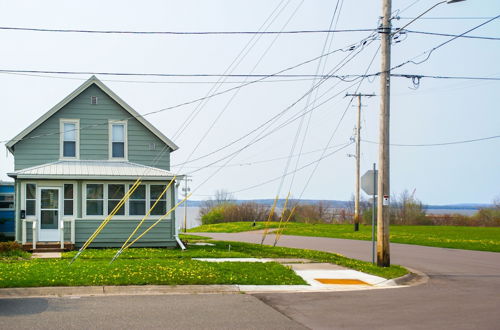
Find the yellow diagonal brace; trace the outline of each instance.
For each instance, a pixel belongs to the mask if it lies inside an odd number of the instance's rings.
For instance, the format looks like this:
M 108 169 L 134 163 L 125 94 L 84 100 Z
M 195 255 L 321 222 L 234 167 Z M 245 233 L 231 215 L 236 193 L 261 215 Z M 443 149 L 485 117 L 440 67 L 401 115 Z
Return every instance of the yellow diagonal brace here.
M 274 245 L 275 247 L 282 234 L 285 229 L 286 224 L 287 224 L 293 215 L 296 209 L 298 204 L 296 204 L 292 209 L 283 226 L 281 230 L 282 231 L 278 231 L 275 241 Z
M 276 195 L 276 197 L 273 204 L 269 214 L 268 217 L 267 221 L 265 223 L 265 227 L 261 241 L 261 245 L 262 245 L 268 233 L 269 227 L 270 222 L 274 214 L 274 212 L 278 199 L 279 199 L 279 195 Z
M 276 230 L 275 240 L 273 246 L 275 246 L 277 242 L 277 237 L 279 232 L 281 228 L 284 215 L 287 208 L 287 206 L 289 199 L 291 193 L 289 192 L 286 198 L 283 209 L 280 216 L 280 219 L 277 231 Z
M 137 188 L 140 185 L 141 181 L 139 178 L 115 207 L 112 211 L 103 221 L 100 225 L 95 231 L 87 240 L 84 244 L 81 249 L 81 251 L 85 250 L 97 236 L 104 228 L 107 224 L 129 198 Z
M 186 196 L 183 200 L 179 202 L 165 214 L 162 216 L 154 223 L 142 233 L 135 239 L 126 246 L 125 247 L 123 250 L 127 249 L 131 246 L 141 238 L 148 232 L 152 229 L 160 222 L 172 212 L 180 205 L 184 203 L 192 194 L 191 192 L 190 194 Z
M 121 251 L 125 247 L 130 240 L 136 233 L 142 225 L 144 221 L 148 218 L 152 211 L 156 206 L 163 196 L 168 190 L 177 177 L 177 175 L 172 178 L 172 179 L 157 199 L 153 205 L 148 211 L 147 213 L 141 220 L 135 229 L 124 243 L 120 249 Z

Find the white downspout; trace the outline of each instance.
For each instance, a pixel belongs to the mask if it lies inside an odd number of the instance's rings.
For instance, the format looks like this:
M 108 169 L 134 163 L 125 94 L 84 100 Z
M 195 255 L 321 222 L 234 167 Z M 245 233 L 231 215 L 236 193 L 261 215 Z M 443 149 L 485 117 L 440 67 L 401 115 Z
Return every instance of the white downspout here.
M 177 217 L 174 212 L 173 217 L 174 215 L 174 237 L 176 241 L 182 250 L 186 250 L 186 248 L 185 246 L 182 242 L 179 237 L 179 229 Z M 174 184 L 173 186 L 175 201 L 179 200 L 178 199 L 177 192 L 177 184 Z

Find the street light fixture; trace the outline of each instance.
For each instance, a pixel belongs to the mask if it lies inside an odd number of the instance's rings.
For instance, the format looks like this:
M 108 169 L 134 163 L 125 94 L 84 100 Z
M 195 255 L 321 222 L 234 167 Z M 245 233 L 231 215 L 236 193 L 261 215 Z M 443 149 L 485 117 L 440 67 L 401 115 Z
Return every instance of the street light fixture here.
M 401 28 L 392 33 L 391 28 L 391 10 L 392 0 L 382 0 L 382 24 L 379 30 L 381 37 L 381 73 L 380 77 L 381 81 L 381 98 L 379 123 L 379 160 L 378 183 L 377 191 L 379 197 L 377 203 L 377 266 L 390 267 L 389 238 L 389 227 L 390 206 L 389 198 L 390 194 L 389 169 L 389 148 L 390 106 L 390 62 L 391 40 L 393 35 L 396 34 L 437 6 L 445 3 L 449 4 L 464 1 L 466 0 L 445 0 L 437 3 L 411 21 Z

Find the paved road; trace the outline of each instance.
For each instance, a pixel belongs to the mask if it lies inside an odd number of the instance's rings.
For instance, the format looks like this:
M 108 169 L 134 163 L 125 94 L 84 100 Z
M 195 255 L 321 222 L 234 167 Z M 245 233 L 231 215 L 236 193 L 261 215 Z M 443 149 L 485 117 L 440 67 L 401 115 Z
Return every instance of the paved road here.
M 427 284 L 400 289 L 373 290 L 357 292 L 274 294 L 259 294 L 255 296 L 294 320 L 311 328 L 386 329 L 500 329 L 500 253 L 437 248 L 400 244 L 391 244 L 391 253 L 392 263 L 407 266 L 427 273 L 430 278 Z M 371 243 L 366 241 L 292 236 L 282 236 L 278 245 L 340 253 L 346 256 L 371 261 Z M 261 235 L 255 232 L 234 234 L 209 234 L 214 238 L 222 240 L 235 240 L 255 243 L 260 241 Z
M 395 244 L 391 245 L 393 262 L 424 271 L 431 276 L 427 284 L 407 288 L 344 292 L 320 293 L 254 294 L 250 295 L 236 294 L 87 297 L 10 299 L 0 299 L 0 329 L 7 329 L 178 329 L 363 329 L 500 329 L 500 253 L 493 253 L 446 249 Z M 335 252 L 348 256 L 366 260 L 370 259 L 370 242 L 322 238 L 283 236 L 279 245 Z M 218 239 L 260 242 L 260 236 L 255 233 L 235 234 L 209 234 Z

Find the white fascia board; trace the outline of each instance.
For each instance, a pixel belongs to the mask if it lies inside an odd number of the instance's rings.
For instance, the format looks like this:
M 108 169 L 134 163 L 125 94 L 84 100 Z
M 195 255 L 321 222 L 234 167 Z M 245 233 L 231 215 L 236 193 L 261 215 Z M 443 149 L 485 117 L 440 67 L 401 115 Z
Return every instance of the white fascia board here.
M 136 180 L 139 178 L 136 176 L 89 176 L 67 175 L 30 175 L 24 174 L 8 173 L 9 176 L 14 177 L 18 179 L 38 179 L 65 180 L 105 180 L 109 181 L 118 180 Z M 146 176 L 141 178 L 141 180 L 146 181 L 156 181 L 171 180 L 175 177 L 171 176 Z M 10 176 L 14 174 L 16 176 Z

